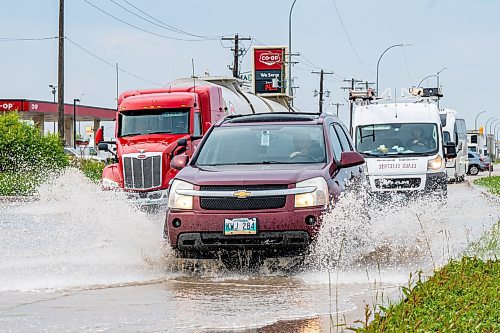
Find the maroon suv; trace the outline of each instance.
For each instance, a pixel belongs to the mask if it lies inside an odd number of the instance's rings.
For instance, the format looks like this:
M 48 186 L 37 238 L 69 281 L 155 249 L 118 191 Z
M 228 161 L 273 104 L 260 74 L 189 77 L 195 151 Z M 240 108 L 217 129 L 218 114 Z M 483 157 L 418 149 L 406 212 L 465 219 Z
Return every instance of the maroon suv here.
M 186 155 L 176 156 L 171 162 L 172 167 L 182 169 L 171 183 L 164 231 L 164 235 L 181 256 L 194 256 L 212 254 L 221 250 L 252 249 L 270 256 L 286 256 L 304 253 L 316 238 L 321 222 L 321 215 L 342 191 L 348 180 L 362 177 L 364 159 L 359 153 L 355 152 L 347 130 L 335 116 L 295 113 L 270 113 L 239 116 L 230 116 L 220 121 L 211 128 L 190 161 Z

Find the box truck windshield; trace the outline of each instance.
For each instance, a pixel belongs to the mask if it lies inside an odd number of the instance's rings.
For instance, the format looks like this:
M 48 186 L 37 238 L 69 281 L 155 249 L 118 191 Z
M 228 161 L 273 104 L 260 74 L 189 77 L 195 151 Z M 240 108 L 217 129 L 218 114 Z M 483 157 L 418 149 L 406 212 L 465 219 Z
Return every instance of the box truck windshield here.
M 438 129 L 436 124 L 430 123 L 389 123 L 387 124 L 377 124 L 358 126 L 356 133 L 356 147 L 358 152 L 370 156 L 403 155 L 432 155 L 438 153 Z

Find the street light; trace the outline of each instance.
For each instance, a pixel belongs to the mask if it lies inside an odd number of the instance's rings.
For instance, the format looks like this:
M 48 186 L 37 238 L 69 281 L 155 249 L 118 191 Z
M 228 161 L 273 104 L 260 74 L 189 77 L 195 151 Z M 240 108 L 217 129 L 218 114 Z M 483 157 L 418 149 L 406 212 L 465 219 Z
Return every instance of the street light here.
M 483 111 L 479 113 L 478 113 L 476 117 L 475 118 L 475 125 L 474 129 L 476 130 L 478 129 L 477 126 L 477 120 L 479 116 L 480 115 L 487 112 L 488 111 Z
M 493 131 L 492 130 L 492 125 L 497 122 L 500 121 L 500 119 L 497 119 L 495 120 L 490 123 L 490 128 L 489 126 L 490 130 L 489 133 L 491 134 L 495 132 Z
M 80 102 L 80 99 L 76 98 L 73 101 L 73 127 L 74 137 L 73 144 L 74 142 L 73 148 L 76 149 L 76 102 Z
M 289 14 L 289 35 L 288 56 L 288 75 L 289 73 L 288 80 L 288 85 L 289 93 L 290 97 L 293 97 L 292 80 L 291 58 L 292 56 L 292 47 L 291 45 L 292 41 L 291 32 L 292 34 L 291 27 L 292 11 L 297 0 L 294 0 L 291 6 Z M 292 103 L 291 100 L 290 103 Z
M 386 52 L 390 49 L 396 47 L 400 47 L 409 46 L 413 44 L 396 44 L 394 45 L 393 45 L 384 50 L 384 51 L 380 56 L 377 63 L 376 83 L 376 92 L 378 96 L 379 94 L 379 84 L 378 86 L 379 78 L 379 66 L 381 59 Z
M 53 98 L 54 104 L 56 101 L 56 92 L 57 86 L 55 85 L 49 84 L 51 85 L 47 85 L 52 89 Z
M 435 74 L 433 75 L 429 75 L 423 78 L 420 82 L 417 87 L 421 87 L 421 84 L 427 79 L 431 77 L 437 77 L 437 84 L 438 94 L 439 92 L 439 77 L 440 73 L 447 69 L 445 66 L 444 68 L 443 68 Z M 439 97 L 438 95 L 437 104 L 439 110 Z
M 443 68 L 439 71 L 438 70 L 437 74 L 429 75 L 423 78 L 420 82 L 417 87 L 421 87 L 422 82 L 429 78 L 433 77 L 437 77 L 438 79 L 438 89 L 439 87 L 439 74 L 448 68 L 445 67 Z
M 491 117 L 487 120 L 485 124 L 484 130 L 486 133 L 486 137 L 488 133 L 487 132 L 488 127 L 486 126 L 488 126 L 488 122 L 497 118 L 493 116 L 494 117 Z

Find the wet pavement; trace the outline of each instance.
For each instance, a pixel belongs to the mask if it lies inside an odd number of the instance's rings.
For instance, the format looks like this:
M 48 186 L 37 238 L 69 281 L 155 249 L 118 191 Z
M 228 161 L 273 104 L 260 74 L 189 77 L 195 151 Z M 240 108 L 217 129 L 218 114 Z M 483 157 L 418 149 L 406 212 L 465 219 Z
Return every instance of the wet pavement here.
M 263 267 L 258 271 L 227 271 L 217 262 L 204 262 L 199 272 L 178 269 L 184 264 L 175 259 L 161 239 L 163 213 L 149 214 L 134 210 L 125 203 L 120 193 L 104 193 L 81 177 L 78 173 L 70 171 L 57 181 L 41 189 L 39 200 L 31 202 L 0 202 L 0 331 L 7 332 L 257 332 L 332 332 L 341 331 L 358 319 L 364 320 L 364 306 L 399 299 L 399 286 L 408 284 L 409 274 L 423 268 L 425 275 L 451 258 L 458 257 L 471 241 L 476 239 L 500 218 L 500 209 L 497 203 L 488 200 L 479 190 L 464 183 L 450 185 L 447 202 L 430 199 L 408 202 L 393 201 L 371 204 L 368 211 L 359 204 L 358 194 L 346 195 L 332 212 L 327 215 L 318 245 L 305 266 L 292 273 Z

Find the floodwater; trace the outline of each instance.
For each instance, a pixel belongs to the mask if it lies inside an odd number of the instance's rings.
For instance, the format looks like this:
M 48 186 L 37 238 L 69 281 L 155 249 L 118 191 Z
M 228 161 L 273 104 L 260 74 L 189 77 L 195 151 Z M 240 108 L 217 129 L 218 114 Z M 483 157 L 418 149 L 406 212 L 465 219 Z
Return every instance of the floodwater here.
M 479 191 L 464 184 L 450 185 L 447 201 L 426 200 L 374 202 L 360 194 L 348 193 L 326 217 L 317 246 L 302 268 L 292 272 L 271 269 L 266 264 L 258 271 L 228 271 L 217 261 L 202 262 L 200 270 L 178 269 L 189 265 L 174 258 L 162 239 L 163 213 L 147 214 L 129 207 L 120 193 L 101 192 L 97 186 L 88 182 L 76 171 L 70 170 L 60 178 L 40 189 L 39 200 L 28 202 L 0 202 L 0 332 L 190 332 L 337 332 L 353 325 L 355 320 L 364 320 L 364 306 L 399 299 L 399 286 L 408 285 L 410 274 L 422 269 L 424 275 L 453 258 L 461 255 L 462 251 L 500 218 L 499 204 L 488 201 Z

